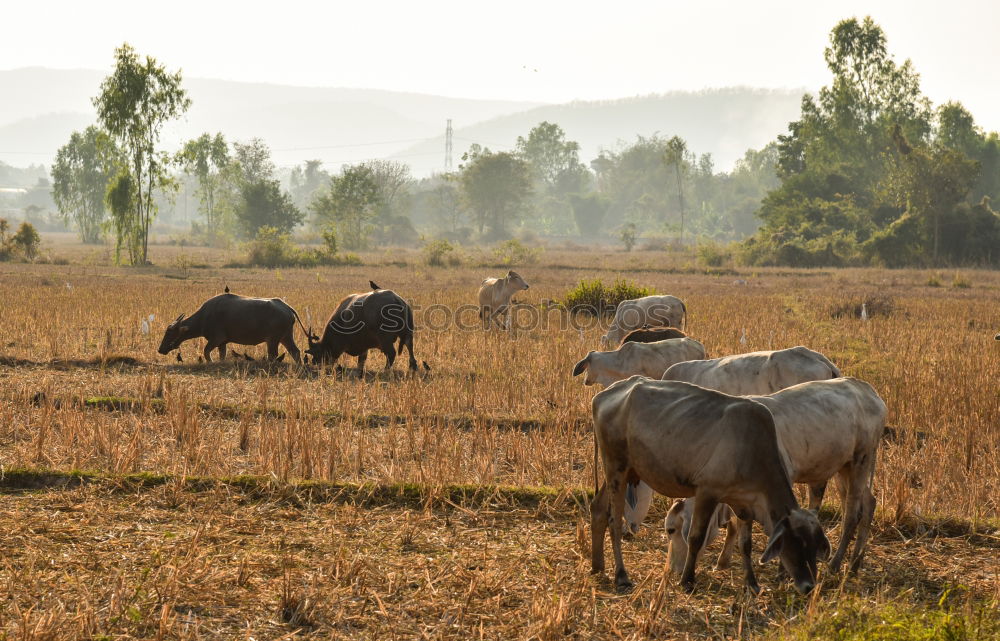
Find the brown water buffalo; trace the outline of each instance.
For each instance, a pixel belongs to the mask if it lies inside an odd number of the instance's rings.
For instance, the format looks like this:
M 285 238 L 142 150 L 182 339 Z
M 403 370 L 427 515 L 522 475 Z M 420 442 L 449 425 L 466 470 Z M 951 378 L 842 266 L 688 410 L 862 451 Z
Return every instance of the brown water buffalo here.
M 204 359 L 210 361 L 210 352 L 217 347 L 220 359 L 225 359 L 227 343 L 246 345 L 267 344 L 269 360 L 276 360 L 278 356 L 278 344 L 284 345 L 288 352 L 296 362 L 301 362 L 299 349 L 295 345 L 293 336 L 294 324 L 299 319 L 296 311 L 281 299 L 250 298 L 230 293 L 224 293 L 206 300 L 195 313 L 186 319 L 183 313 L 167 327 L 158 350 L 160 354 L 165 355 L 177 348 L 185 341 L 201 337 L 205 337 Z
M 343 353 L 358 357 L 358 368 L 363 371 L 369 349 L 379 348 L 387 358 L 385 370 L 391 369 L 396 356 L 395 341 L 399 340 L 398 353 L 402 354 L 404 346 L 409 350 L 409 368 L 415 371 L 418 367 L 413 352 L 413 313 L 408 303 L 391 290 L 380 289 L 372 292 L 350 295 L 342 300 L 326 325 L 322 340 L 309 331 L 309 348 L 305 351 L 318 363 L 335 363 Z
M 687 337 L 686 333 L 673 327 L 655 327 L 645 326 L 642 328 L 633 330 L 626 335 L 622 340 L 621 345 L 630 342 L 650 343 L 664 340 Z

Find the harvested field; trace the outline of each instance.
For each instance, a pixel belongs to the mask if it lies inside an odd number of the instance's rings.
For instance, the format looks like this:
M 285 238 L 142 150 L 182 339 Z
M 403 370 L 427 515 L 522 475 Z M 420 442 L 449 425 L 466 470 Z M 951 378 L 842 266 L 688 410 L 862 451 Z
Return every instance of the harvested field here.
M 301 270 L 176 269 L 38 265 L 0 265 L 0 464 L 5 475 L 0 511 L 7 537 L 0 537 L 0 629 L 10 638 L 277 638 L 294 633 L 300 638 L 746 638 L 831 636 L 822 625 L 893 619 L 889 611 L 920 612 L 933 628 L 948 611 L 958 620 L 996 626 L 1000 589 L 1000 350 L 994 336 L 1000 327 L 1000 273 L 963 272 L 971 288 L 927 288 L 928 272 L 863 270 L 699 273 L 653 252 L 590 254 L 547 252 L 538 265 L 517 267 L 532 289 L 519 295 L 518 328 L 510 334 L 457 328 L 454 319 L 475 325 L 474 296 L 481 278 L 503 272 L 499 267 L 430 268 L 406 252 L 365 256 L 366 266 Z M 739 570 L 712 572 L 706 559 L 695 595 L 685 595 L 664 575 L 666 539 L 654 518 L 625 552 L 638 589 L 625 597 L 589 574 L 589 515 L 584 493 L 592 489 L 595 470 L 588 402 L 595 391 L 569 376 L 573 363 L 597 345 L 602 328 L 583 317 L 572 321 L 553 303 L 581 279 L 623 277 L 687 301 L 691 332 L 713 356 L 802 344 L 827 354 L 847 374 L 868 380 L 887 401 L 891 431 L 882 445 L 875 483 L 877 536 L 862 574 L 843 582 L 828 576 L 819 594 L 804 600 L 778 579 L 774 565 L 762 570 L 763 597 L 744 596 Z M 383 357 L 372 353 L 367 375 L 261 362 L 263 347 L 235 349 L 259 360 L 197 363 L 201 340 L 183 345 L 183 362 L 155 353 L 166 323 L 227 286 L 239 294 L 282 297 L 318 327 L 347 292 L 364 291 L 370 278 L 412 300 L 417 312 L 416 356 L 432 368 L 417 375 L 379 372 Z M 865 321 L 844 310 L 874 299 L 885 303 Z M 832 512 L 825 522 L 835 543 L 840 530 Z M 82 485 L 67 474 L 82 470 L 96 477 Z M 352 483 L 381 489 L 367 496 Z M 148 335 L 141 325 L 153 313 Z

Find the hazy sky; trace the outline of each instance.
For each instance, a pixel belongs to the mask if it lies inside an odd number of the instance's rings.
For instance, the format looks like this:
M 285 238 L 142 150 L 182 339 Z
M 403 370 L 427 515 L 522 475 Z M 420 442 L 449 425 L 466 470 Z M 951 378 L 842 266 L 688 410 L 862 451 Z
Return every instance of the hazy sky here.
M 170 2 L 117 1 L 65 2 L 13 0 L 0 10 L 0 67 L 110 68 L 113 49 L 125 40 L 189 76 L 305 85 L 378 88 L 478 98 L 501 98 L 549 102 L 620 97 L 666 91 L 737 85 L 815 89 L 829 81 L 822 57 L 830 30 L 840 18 L 870 15 L 887 31 L 890 50 L 898 60 L 911 58 L 922 77 L 923 90 L 936 103 L 959 98 L 985 127 L 1000 129 L 1000 87 L 991 71 L 1000 51 L 1000 2 L 987 0 L 838 2 L 778 1 L 701 2 L 666 0 L 643 2 L 509 0 L 502 2 L 418 0 L 334 2 L 174 0 Z

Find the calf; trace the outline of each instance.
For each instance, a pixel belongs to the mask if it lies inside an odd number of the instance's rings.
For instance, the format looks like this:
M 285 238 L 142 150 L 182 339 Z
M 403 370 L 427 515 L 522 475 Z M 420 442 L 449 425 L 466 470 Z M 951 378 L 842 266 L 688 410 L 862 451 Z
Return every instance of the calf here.
M 480 309 L 479 315 L 483 322 L 484 329 L 488 329 L 494 321 L 502 328 L 509 328 L 509 317 L 505 324 L 500 316 L 508 317 L 509 307 L 511 298 L 517 291 L 526 290 L 530 287 L 515 271 L 509 271 L 504 278 L 488 278 L 483 280 L 478 292 L 478 297 Z
M 657 379 L 669 368 L 676 363 L 694 359 L 703 359 L 706 355 L 704 347 L 700 342 L 690 338 L 675 338 L 650 343 L 634 342 L 624 343 L 618 350 L 603 352 L 590 351 L 587 356 L 575 364 L 573 371 L 573 377 L 585 372 L 584 385 L 598 384 L 605 387 L 616 381 L 635 375 L 642 375 Z
M 693 589 L 695 566 L 717 504 L 725 501 L 741 519 L 760 521 L 770 538 L 761 560 L 765 562 L 778 556 L 801 594 L 810 592 L 815 584 L 817 558 L 826 558 L 831 548 L 814 513 L 799 508 L 781 454 L 771 413 L 765 406 L 753 400 L 735 397 L 681 382 L 655 380 L 637 376 L 615 383 L 595 396 L 592 403 L 596 441 L 605 472 L 605 481 L 592 502 L 592 572 L 604 571 L 604 535 L 609 523 L 615 562 L 615 584 L 621 591 L 632 586 L 624 565 L 621 548 L 623 508 L 627 481 L 641 478 L 656 491 L 671 497 L 697 497 L 688 539 L 691 551 L 686 559 L 680 583 L 687 590 Z M 748 587 L 756 593 L 760 589 L 750 566 L 744 576 Z

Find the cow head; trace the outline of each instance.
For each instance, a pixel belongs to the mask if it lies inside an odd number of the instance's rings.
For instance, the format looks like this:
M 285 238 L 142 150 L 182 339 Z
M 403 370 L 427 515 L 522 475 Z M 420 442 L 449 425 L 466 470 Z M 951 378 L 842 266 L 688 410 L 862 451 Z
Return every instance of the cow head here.
M 527 290 L 529 286 L 520 275 L 513 271 L 508 271 L 505 279 L 509 287 L 513 290 Z
M 590 360 L 594 352 L 589 352 L 588 355 L 576 363 L 571 374 L 575 377 L 586 371 L 587 373 L 584 379 L 584 385 L 588 386 L 593 385 L 595 381 L 592 378 L 590 372 Z
M 670 571 L 678 576 L 682 575 L 688 548 L 686 541 L 688 522 L 684 515 L 686 504 L 685 499 L 681 498 L 674 501 L 664 520 L 664 527 L 667 533 L 669 542 L 668 551 Z
M 807 595 L 815 585 L 817 573 L 817 559 L 826 560 L 831 552 L 830 543 L 823 532 L 815 513 L 797 507 L 776 523 L 761 559 L 761 563 L 765 563 L 780 555 L 781 562 L 786 571 L 793 580 L 797 591 Z
M 307 329 L 307 336 L 308 346 L 305 351 L 306 355 L 311 356 L 314 363 L 318 363 L 322 361 L 325 353 L 320 337 L 314 333 L 311 326 Z
M 182 322 L 184 315 L 183 313 L 178 316 L 176 320 L 167 326 L 162 340 L 158 350 L 159 354 L 166 355 L 171 351 L 178 348 L 187 339 L 190 328 Z

